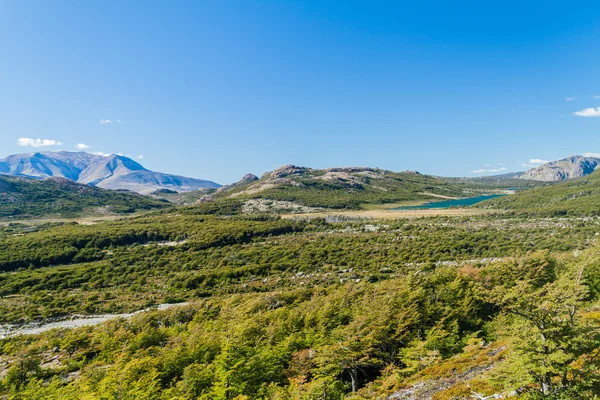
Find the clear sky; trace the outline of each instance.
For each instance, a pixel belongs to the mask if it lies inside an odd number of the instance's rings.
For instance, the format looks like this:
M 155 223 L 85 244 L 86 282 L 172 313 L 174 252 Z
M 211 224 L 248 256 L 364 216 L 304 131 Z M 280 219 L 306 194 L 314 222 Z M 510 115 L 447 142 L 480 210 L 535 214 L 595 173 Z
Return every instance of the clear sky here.
M 89 146 L 86 151 L 143 156 L 142 165 L 154 170 L 229 183 L 249 172 L 259 175 L 284 164 L 298 164 L 317 168 L 355 165 L 400 170 L 409 169 L 443 176 L 472 176 L 522 170 L 530 160 L 551 160 L 573 154 L 600 153 L 600 102 L 600 2 L 528 1 L 262 1 L 258 0 L 138 1 L 46 1 L 2 0 L 0 10 L 0 158 L 13 153 L 47 150 L 74 150 L 77 143 Z

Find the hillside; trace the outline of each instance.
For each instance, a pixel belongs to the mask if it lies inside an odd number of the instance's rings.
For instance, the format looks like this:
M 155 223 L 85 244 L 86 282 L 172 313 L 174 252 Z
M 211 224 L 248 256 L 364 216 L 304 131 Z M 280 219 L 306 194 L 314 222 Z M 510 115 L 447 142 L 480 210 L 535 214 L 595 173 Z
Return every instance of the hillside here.
M 542 215 L 570 215 L 593 216 L 600 215 L 600 171 L 596 171 L 588 176 L 559 183 L 550 186 L 521 191 L 514 195 L 485 201 L 476 205 L 478 207 L 511 210 Z
M 237 199 L 241 202 L 252 200 L 252 204 L 271 202 L 278 202 L 279 206 L 342 209 L 358 209 L 365 204 L 382 204 L 418 200 L 434 200 L 442 198 L 469 197 L 506 188 L 509 184 L 502 182 L 478 182 L 465 179 L 445 178 L 424 175 L 414 171 L 394 172 L 377 168 L 357 167 L 318 169 L 288 165 L 264 174 L 259 180 L 250 174 L 238 183 L 218 189 L 214 197 L 220 199 L 224 198 Z M 527 184 L 522 180 L 522 186 Z
M 43 180 L 12 176 L 0 175 L 0 218 L 11 217 L 18 218 L 48 216 L 72 217 L 86 214 L 103 215 L 130 213 L 136 211 L 163 208 L 169 206 L 165 202 L 132 193 L 117 191 L 111 191 L 77 183 L 64 178 L 48 178 Z
M 66 178 L 76 182 L 113 190 L 123 189 L 143 194 L 147 194 L 161 189 L 182 192 L 192 191 L 203 188 L 217 188 L 221 186 L 211 181 L 161 173 L 148 170 L 135 161 L 127 157 L 119 155 L 96 155 L 83 152 L 74 152 L 60 151 L 58 152 L 43 152 L 12 155 L 0 161 L 0 173 L 11 175 L 41 178 L 52 177 Z
M 0 239 L 0 397 L 22 399 L 126 398 L 131 399 L 439 399 L 504 398 L 517 391 L 531 400 L 542 388 L 561 394 L 563 399 L 592 398 L 597 392 L 598 311 L 600 265 L 593 239 L 597 230 L 596 220 L 562 219 L 431 218 L 389 222 L 328 223 L 324 220 L 288 221 L 266 216 L 225 217 L 171 213 L 89 225 L 62 225 Z M 30 335 L 14 335 L 20 321 L 39 321 Z M 80 315 L 100 316 L 100 325 L 66 329 L 75 321 L 91 322 Z M 168 309 L 126 314 L 160 304 Z M 536 373 L 544 370 L 551 389 Z M 538 342 L 544 336 L 546 351 Z
M 523 179 L 548 182 L 559 181 L 581 177 L 585 176 L 590 174 L 600 167 L 600 159 L 595 157 L 585 157 L 576 155 L 559 160 L 550 162 L 529 170 L 519 177 Z

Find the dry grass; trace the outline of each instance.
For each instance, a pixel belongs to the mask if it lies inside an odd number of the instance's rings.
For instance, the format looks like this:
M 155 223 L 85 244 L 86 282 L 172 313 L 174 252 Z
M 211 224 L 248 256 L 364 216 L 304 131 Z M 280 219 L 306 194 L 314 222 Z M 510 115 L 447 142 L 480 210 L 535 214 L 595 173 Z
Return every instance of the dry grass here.
M 301 218 L 305 217 L 310 218 L 334 216 L 340 216 L 352 218 L 390 219 L 415 218 L 419 217 L 442 216 L 462 216 L 483 215 L 493 213 L 498 211 L 482 209 L 452 208 L 446 209 L 430 209 L 408 210 L 400 210 L 378 209 L 350 211 L 344 211 L 330 210 L 316 213 L 282 214 L 281 217 L 285 219 L 297 218 Z
M 36 218 L 7 220 L 7 219 L 0 221 L 0 226 L 5 226 L 14 223 L 19 223 L 29 225 L 37 225 L 47 223 L 51 223 L 64 222 L 62 223 L 74 222 L 85 225 L 90 225 L 101 222 L 108 221 L 113 221 L 119 219 L 131 218 L 142 215 L 142 213 L 136 213 L 134 214 L 120 215 L 112 214 L 114 215 L 92 216 L 84 217 L 62 218 L 57 217 L 55 218 Z

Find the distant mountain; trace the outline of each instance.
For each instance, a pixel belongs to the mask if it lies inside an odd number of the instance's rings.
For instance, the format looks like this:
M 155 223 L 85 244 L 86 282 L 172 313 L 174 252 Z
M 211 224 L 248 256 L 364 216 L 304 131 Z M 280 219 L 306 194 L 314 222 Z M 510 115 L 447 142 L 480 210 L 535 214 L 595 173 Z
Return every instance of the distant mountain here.
M 38 179 L 5 175 L 0 175 L 0 217 L 15 217 L 19 218 L 47 216 L 73 217 L 85 215 L 105 215 L 129 213 L 142 210 L 147 210 L 168 207 L 168 203 L 134 193 L 107 190 L 80 184 L 65 178 L 52 178 Z
M 181 192 L 191 191 L 203 188 L 216 188 L 221 187 L 217 183 L 210 181 L 154 172 L 146 169 L 141 165 L 128 157 L 117 155 L 102 156 L 83 152 L 72 152 L 61 151 L 57 152 L 43 152 L 12 155 L 0 161 L 0 173 L 4 174 L 39 178 L 56 177 L 66 178 L 76 182 L 107 189 L 119 189 L 128 190 L 142 194 L 148 194 L 161 189 L 166 189 Z
M 519 177 L 525 179 L 548 182 L 559 181 L 586 176 L 590 174 L 600 167 L 600 158 L 579 156 L 576 155 L 559 160 L 550 162 L 536 168 L 531 169 Z

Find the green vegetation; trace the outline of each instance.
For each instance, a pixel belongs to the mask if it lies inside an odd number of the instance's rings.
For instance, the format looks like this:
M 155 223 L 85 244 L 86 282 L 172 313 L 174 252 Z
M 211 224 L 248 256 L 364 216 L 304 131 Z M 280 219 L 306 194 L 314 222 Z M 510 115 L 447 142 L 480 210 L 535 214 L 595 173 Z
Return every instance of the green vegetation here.
M 385 204 L 417 200 L 430 200 L 439 198 L 435 196 L 470 197 L 511 187 L 507 182 L 479 181 L 464 179 L 434 177 L 413 172 L 403 172 L 399 173 L 373 168 L 335 168 L 327 170 L 316 170 L 300 167 L 286 166 L 264 175 L 260 180 L 234 186 L 215 193 L 216 198 L 253 199 L 264 199 L 294 202 L 305 206 L 335 209 L 360 209 L 363 204 Z M 529 187 L 532 183 L 521 181 L 521 187 Z
M 75 217 L 85 215 L 125 214 L 137 211 L 164 208 L 168 206 L 165 202 L 132 193 L 120 191 L 112 191 L 75 183 L 66 179 L 52 179 L 38 180 L 0 175 L 0 218 L 12 217 L 16 218 L 39 217 Z
M 312 206 L 348 208 L 439 193 L 476 193 L 470 182 L 453 183 L 412 173 L 376 175 L 369 184 L 342 174 L 322 180 L 328 171 L 301 171 L 293 179 L 253 192 L 249 188 L 296 174 L 294 167 L 272 176 L 220 191 L 212 202 L 155 210 L 142 216 L 87 225 L 73 223 L 9 224 L 0 228 L 0 335 L 23 323 L 57 321 L 74 316 L 129 313 L 160 304 L 183 303 L 165 310 L 144 311 L 129 318 L 116 318 L 99 325 L 71 329 L 59 328 L 31 335 L 12 335 L 0 340 L 0 395 L 10 399 L 321 399 L 424 398 L 440 400 L 481 398 L 498 395 L 532 399 L 587 399 L 600 394 L 600 248 L 597 243 L 600 219 L 574 200 L 566 214 L 546 210 L 458 217 L 430 217 L 387 221 L 325 218 L 285 220 L 270 214 L 244 214 L 244 203 L 251 198 L 292 201 Z M 545 193 L 564 190 L 565 184 L 530 190 Z M 492 201 L 519 199 L 525 192 Z
M 468 398 L 473 391 L 485 395 L 518 390 L 522 397 L 584 398 L 597 393 L 597 319 L 593 307 L 600 294 L 600 267 L 593 242 L 598 230 L 597 219 L 465 217 L 424 218 L 383 223 L 363 222 L 288 221 L 266 216 L 228 216 L 238 203 L 230 200 L 89 226 L 70 224 L 44 227 L 30 233 L 18 225 L 0 241 L 0 266 L 5 272 L 0 275 L 0 315 L 5 323 L 68 315 L 130 312 L 156 304 L 188 301 L 189 305 L 137 315 L 131 320 L 119 319 L 94 327 L 55 330 L 31 336 L 15 336 L 0 341 L 0 360 L 6 361 L 0 390 L 14 398 L 49 398 L 252 399 L 373 398 L 418 389 L 432 391 L 435 399 Z M 435 382 L 455 382 L 439 386 Z
M 511 210 L 522 214 L 545 216 L 595 216 L 600 215 L 600 170 L 584 177 L 563 182 L 550 186 L 521 191 L 515 195 L 486 201 L 475 206 L 496 209 Z

